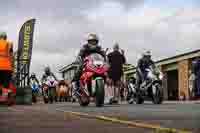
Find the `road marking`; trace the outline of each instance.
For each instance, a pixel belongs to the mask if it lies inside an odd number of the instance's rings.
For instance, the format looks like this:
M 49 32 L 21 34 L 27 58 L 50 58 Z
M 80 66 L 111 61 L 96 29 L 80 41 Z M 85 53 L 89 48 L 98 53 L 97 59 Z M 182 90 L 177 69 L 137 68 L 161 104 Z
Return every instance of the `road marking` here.
M 122 120 L 115 118 L 108 117 L 100 115 L 92 115 L 85 113 L 78 112 L 68 111 L 63 110 L 59 109 L 55 109 L 58 111 L 64 112 L 64 117 L 66 117 L 66 115 L 74 116 L 78 116 L 92 119 L 95 119 L 111 122 L 123 124 L 134 127 L 144 128 L 153 129 L 157 131 L 157 133 L 166 133 L 164 132 L 169 133 L 191 133 L 193 132 L 187 131 L 178 130 L 174 128 L 165 128 L 158 125 L 154 125 L 142 123 L 130 121 Z
M 8 110 L 16 112 L 24 112 L 25 110 L 13 108 L 14 107 L 9 107 Z

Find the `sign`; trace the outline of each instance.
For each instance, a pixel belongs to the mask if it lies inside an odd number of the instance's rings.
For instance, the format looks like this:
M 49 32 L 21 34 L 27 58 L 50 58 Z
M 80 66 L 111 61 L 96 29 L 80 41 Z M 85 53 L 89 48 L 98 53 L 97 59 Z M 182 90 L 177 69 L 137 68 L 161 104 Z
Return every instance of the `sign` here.
M 23 25 L 19 33 L 18 50 L 18 55 L 21 62 L 22 60 L 22 64 L 26 64 L 30 65 L 32 53 L 33 37 L 34 29 L 35 21 L 36 21 L 35 19 L 31 19 L 31 20 L 26 21 Z

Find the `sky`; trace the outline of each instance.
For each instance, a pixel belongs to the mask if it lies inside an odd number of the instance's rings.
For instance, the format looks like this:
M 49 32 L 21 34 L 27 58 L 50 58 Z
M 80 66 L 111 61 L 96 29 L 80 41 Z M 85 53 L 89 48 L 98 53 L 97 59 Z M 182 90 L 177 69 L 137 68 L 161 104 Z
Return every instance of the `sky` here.
M 49 65 L 59 78 L 61 76 L 58 72 L 60 68 L 72 62 L 75 58 L 81 46 L 85 44 L 88 33 L 96 33 L 100 39 L 100 45 L 104 48 L 111 48 L 117 42 L 119 43 L 121 48 L 124 49 L 127 57 L 127 62 L 135 65 L 138 58 L 141 53 L 146 50 L 151 50 L 153 55 L 153 59 L 157 60 L 180 54 L 194 50 L 199 49 L 200 45 L 200 0 L 56 0 L 2 0 L 0 7 L 0 31 L 4 31 L 8 33 L 8 39 L 14 42 L 15 46 L 14 46 L 17 50 L 18 32 L 25 21 L 31 18 L 36 18 L 36 22 L 34 36 L 33 49 L 31 67 L 31 72 L 35 72 L 40 78 L 46 65 Z

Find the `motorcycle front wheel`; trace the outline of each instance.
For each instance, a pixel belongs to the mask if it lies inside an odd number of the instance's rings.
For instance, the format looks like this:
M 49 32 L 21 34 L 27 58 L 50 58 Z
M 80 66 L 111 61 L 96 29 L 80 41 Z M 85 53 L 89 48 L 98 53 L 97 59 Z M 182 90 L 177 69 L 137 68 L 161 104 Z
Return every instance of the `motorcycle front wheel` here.
M 152 102 L 155 104 L 162 104 L 163 100 L 163 93 L 161 85 L 158 83 L 157 83 L 153 85 L 152 88 Z
M 135 99 L 136 104 L 143 104 L 144 102 L 144 98 L 140 96 L 137 96 Z
M 36 92 L 33 92 L 32 95 L 32 101 L 33 103 L 37 103 L 37 96 Z
M 47 104 L 48 102 L 48 98 L 44 97 L 43 96 L 44 103 Z
M 96 80 L 96 91 L 95 95 L 96 93 L 95 98 L 95 103 L 97 107 L 102 107 L 104 104 L 105 93 L 104 84 L 104 80 L 103 79 L 100 79 Z

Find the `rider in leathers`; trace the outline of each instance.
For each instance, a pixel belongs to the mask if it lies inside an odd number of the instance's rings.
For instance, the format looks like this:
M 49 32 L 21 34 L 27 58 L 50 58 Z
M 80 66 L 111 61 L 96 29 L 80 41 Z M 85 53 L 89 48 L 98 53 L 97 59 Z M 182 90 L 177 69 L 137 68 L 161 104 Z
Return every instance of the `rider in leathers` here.
M 36 82 L 39 86 L 39 80 L 37 78 L 35 73 L 32 73 L 30 77 L 30 81 L 31 83 Z
M 155 65 L 152 59 L 151 58 L 151 53 L 150 51 L 146 51 L 143 55 L 144 56 L 140 59 L 139 60 L 137 64 L 136 71 L 136 90 L 138 91 L 140 90 L 140 86 L 142 82 L 143 83 L 146 79 L 147 75 L 147 73 L 145 69 L 149 68 L 151 65 L 154 69 L 155 67 Z
M 46 72 L 43 74 L 41 82 L 44 83 L 44 82 L 47 78 L 49 76 L 53 76 L 56 81 L 57 81 L 57 77 L 54 75 L 55 74 L 51 72 L 50 67 L 46 67 L 44 71 Z
M 102 55 L 105 59 L 105 53 L 102 49 L 98 44 L 99 40 L 96 34 L 89 34 L 88 39 L 87 37 L 87 41 L 88 43 L 84 45 L 83 46 L 80 51 L 78 55 L 79 58 L 76 61 L 76 62 L 78 65 L 78 67 L 73 80 L 73 83 L 72 83 L 76 93 L 77 92 L 78 92 L 80 86 L 79 84 L 79 80 L 83 70 L 84 66 L 84 58 L 88 56 L 93 53 L 97 53 Z

